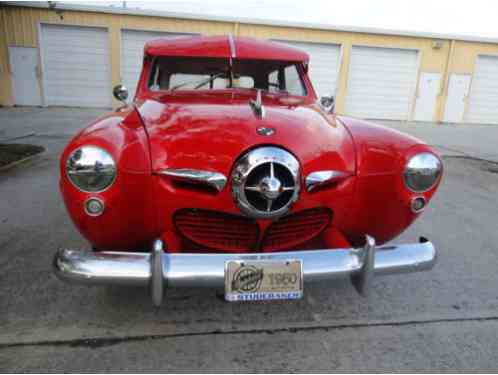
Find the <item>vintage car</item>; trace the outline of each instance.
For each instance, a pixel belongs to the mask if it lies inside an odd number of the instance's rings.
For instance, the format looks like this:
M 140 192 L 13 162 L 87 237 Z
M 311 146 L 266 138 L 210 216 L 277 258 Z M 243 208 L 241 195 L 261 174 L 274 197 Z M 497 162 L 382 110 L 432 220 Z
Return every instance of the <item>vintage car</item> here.
M 126 105 L 127 89 L 120 85 L 114 89 L 114 95 L 126 104 L 102 117 L 76 135 L 63 152 L 60 162 L 60 186 L 66 207 L 75 225 L 92 246 L 92 250 L 60 249 L 54 257 L 54 269 L 57 276 L 67 282 L 149 287 L 154 305 L 161 305 L 164 290 L 170 287 L 209 287 L 222 291 L 227 301 L 301 298 L 304 282 L 349 277 L 357 291 L 364 294 L 373 276 L 427 270 L 435 264 L 436 251 L 432 243 L 422 237 L 418 243 L 382 246 L 405 230 L 424 210 L 439 185 L 442 174 L 442 162 L 433 149 L 420 140 L 374 123 L 334 114 L 333 97 L 318 98 L 308 75 L 309 58 L 306 53 L 279 43 L 232 36 L 193 36 L 149 41 L 145 46 L 142 70 L 133 102 Z

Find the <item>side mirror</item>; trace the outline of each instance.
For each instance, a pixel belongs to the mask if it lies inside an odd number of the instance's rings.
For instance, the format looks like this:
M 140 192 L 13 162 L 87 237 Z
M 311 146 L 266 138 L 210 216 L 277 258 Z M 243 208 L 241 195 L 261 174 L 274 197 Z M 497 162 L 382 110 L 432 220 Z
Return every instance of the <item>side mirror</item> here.
M 330 113 L 332 113 L 334 112 L 335 104 L 335 98 L 332 94 L 331 96 L 325 96 L 320 98 L 320 104 L 322 108 L 326 111 Z
M 126 101 L 128 97 L 128 89 L 124 86 L 120 84 L 113 88 L 113 94 L 116 99 L 126 104 Z

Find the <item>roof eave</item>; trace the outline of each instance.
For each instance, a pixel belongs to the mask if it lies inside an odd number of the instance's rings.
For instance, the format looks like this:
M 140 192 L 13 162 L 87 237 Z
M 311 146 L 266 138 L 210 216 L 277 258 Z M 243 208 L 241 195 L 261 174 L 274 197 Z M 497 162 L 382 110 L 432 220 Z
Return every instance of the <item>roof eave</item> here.
M 273 20 L 243 17 L 220 16 L 201 14 L 178 12 L 110 7 L 76 4 L 61 3 L 57 1 L 56 9 L 60 10 L 75 11 L 81 11 L 112 14 L 133 15 L 156 17 L 214 21 L 219 22 L 225 22 L 285 27 L 326 30 L 344 32 L 375 34 L 436 39 L 455 40 L 498 44 L 498 38 L 452 34 L 434 33 L 403 30 L 396 30 L 340 25 L 334 25 L 315 23 Z M 28 1 L 24 2 L 12 1 L 1 2 L 0 5 L 49 9 L 50 8 L 47 2 L 36 2 Z

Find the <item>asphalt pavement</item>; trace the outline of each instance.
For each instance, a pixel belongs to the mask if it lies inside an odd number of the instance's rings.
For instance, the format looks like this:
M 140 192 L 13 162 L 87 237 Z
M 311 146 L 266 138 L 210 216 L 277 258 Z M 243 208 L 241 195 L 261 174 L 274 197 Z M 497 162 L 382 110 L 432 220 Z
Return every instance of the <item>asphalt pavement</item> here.
M 51 271 L 51 260 L 56 249 L 62 247 L 89 248 L 88 244 L 75 229 L 65 211 L 58 189 L 58 156 L 70 137 L 105 110 L 68 108 L 0 108 L 0 140 L 28 136 L 15 141 L 44 145 L 46 152 L 31 162 L 0 173 L 0 372 L 138 371 L 142 370 L 210 372 L 240 371 L 249 372 L 274 371 L 403 371 L 498 370 L 498 165 L 478 159 L 498 161 L 498 126 L 410 124 L 389 122 L 389 126 L 415 135 L 436 146 L 444 156 L 445 176 L 440 189 L 421 218 L 394 242 L 414 242 L 421 234 L 432 240 L 439 250 L 438 265 L 430 272 L 375 278 L 368 297 L 359 297 L 348 281 L 306 285 L 304 299 L 297 301 L 227 303 L 217 298 L 216 291 L 203 289 L 169 290 L 161 309 L 153 309 L 147 289 L 71 286 L 58 281 Z

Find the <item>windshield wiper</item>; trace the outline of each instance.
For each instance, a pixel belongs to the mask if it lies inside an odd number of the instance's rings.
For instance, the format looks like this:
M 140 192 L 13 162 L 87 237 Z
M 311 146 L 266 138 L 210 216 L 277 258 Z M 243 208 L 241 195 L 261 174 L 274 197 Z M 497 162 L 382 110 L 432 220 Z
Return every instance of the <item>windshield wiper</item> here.
M 203 86 L 213 81 L 221 76 L 225 75 L 225 72 L 221 72 L 204 79 L 203 78 L 200 82 L 198 79 L 196 80 L 191 81 L 182 83 L 173 87 L 169 90 L 173 91 L 182 87 L 197 83 L 197 85 L 193 87 L 195 88 L 193 89 L 198 89 Z

